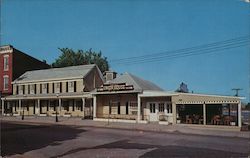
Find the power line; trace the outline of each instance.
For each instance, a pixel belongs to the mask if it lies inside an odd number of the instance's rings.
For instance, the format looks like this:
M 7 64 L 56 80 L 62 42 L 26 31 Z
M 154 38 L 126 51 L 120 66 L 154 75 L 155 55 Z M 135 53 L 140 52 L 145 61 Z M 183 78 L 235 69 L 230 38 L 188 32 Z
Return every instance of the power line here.
M 135 60 L 125 61 L 118 62 L 113 64 L 121 65 L 122 64 L 135 64 L 149 62 L 159 61 L 165 59 L 176 58 L 189 56 L 196 55 L 212 53 L 229 49 L 240 47 L 244 46 L 249 45 L 249 40 L 245 41 L 241 41 L 225 45 L 218 46 L 209 48 L 198 49 L 190 51 L 182 52 L 183 51 L 178 52 L 178 50 L 172 51 L 167 51 L 169 52 L 173 52 L 172 54 L 170 53 L 159 56 L 157 56 L 149 58 L 143 59 L 145 58 Z
M 207 48 L 203 47 L 205 48 L 195 49 L 183 49 L 171 51 L 167 51 L 167 53 L 162 53 L 158 55 L 153 54 L 146 58 L 145 57 L 141 58 L 137 57 L 138 58 L 132 58 L 129 60 L 123 60 L 119 62 L 116 62 L 116 63 L 132 62 L 135 61 L 146 60 L 160 58 L 164 57 L 169 56 L 180 54 L 182 54 L 188 51 L 188 52 L 199 51 L 204 51 L 208 49 L 211 49 L 223 47 L 232 45 L 239 44 L 246 42 L 248 42 L 249 40 L 248 38 L 247 41 L 246 40 L 242 41 L 237 41 L 237 44 L 236 42 L 225 45 L 226 44 L 222 45 L 219 45 L 215 47 Z M 111 62 L 111 63 L 115 63 L 115 62 Z
M 133 60 L 146 59 L 148 58 L 160 56 L 172 53 L 180 52 L 191 51 L 197 49 L 205 49 L 207 47 L 213 47 L 218 45 L 229 44 L 233 42 L 238 42 L 242 41 L 249 40 L 250 36 L 244 36 L 240 37 L 227 40 L 216 42 L 208 44 L 205 44 L 197 46 L 181 49 L 173 51 L 167 51 L 159 53 L 150 54 L 139 56 L 124 58 L 112 60 L 109 61 L 112 63 L 121 62 Z
M 124 61 L 117 64 L 133 63 L 136 62 L 141 62 L 152 61 L 160 59 L 161 60 L 171 57 L 176 57 L 185 55 L 194 54 L 194 56 L 196 51 L 198 55 L 199 54 L 203 54 L 202 53 L 198 53 L 202 51 L 205 55 L 207 51 L 211 51 L 216 50 L 214 51 L 226 48 L 232 48 L 245 45 L 246 45 L 250 44 L 248 42 L 250 41 L 245 41 L 243 42 L 237 43 L 221 46 L 219 46 L 211 48 L 207 48 L 196 50 L 185 52 L 175 52 L 171 54 L 168 54 L 160 56 L 153 57 L 145 59 L 138 59 L 136 60 Z
M 117 65 L 121 65 L 126 64 L 126 65 L 130 64 L 130 65 L 134 64 L 138 64 L 145 63 L 154 62 L 163 61 L 169 59 L 181 58 L 186 57 L 197 55 L 207 54 L 222 53 L 219 51 L 223 51 L 226 50 L 240 47 L 245 46 L 246 46 L 246 44 L 244 45 L 240 45 L 232 47 L 222 48 L 224 49 L 218 49 L 213 51 L 201 52 L 190 54 L 181 55 L 177 56 L 171 56 L 166 58 L 162 58 L 151 60 L 136 62 L 124 63 L 117 64 Z

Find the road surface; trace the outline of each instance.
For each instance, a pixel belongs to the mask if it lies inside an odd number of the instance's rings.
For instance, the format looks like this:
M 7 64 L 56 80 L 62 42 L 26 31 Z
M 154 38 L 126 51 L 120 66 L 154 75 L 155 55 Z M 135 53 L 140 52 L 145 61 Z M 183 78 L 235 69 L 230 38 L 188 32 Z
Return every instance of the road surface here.
M 241 138 L 216 137 L 212 136 L 188 135 L 175 132 L 173 133 L 160 133 L 137 131 L 112 129 L 88 127 L 66 126 L 53 125 L 25 124 L 6 122 L 1 122 L 1 140 L 2 156 L 13 157 L 29 157 L 44 158 L 71 157 L 88 158 L 92 157 L 103 158 L 107 157 L 132 158 L 141 157 L 139 158 L 162 157 L 166 158 L 179 157 L 198 157 L 211 158 L 244 157 L 248 157 L 250 152 L 250 140 Z

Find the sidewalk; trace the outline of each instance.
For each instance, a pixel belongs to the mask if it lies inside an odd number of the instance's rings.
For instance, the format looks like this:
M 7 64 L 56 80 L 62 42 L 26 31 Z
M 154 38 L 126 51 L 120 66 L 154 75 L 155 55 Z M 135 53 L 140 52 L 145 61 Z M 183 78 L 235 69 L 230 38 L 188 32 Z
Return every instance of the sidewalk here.
M 184 134 L 204 135 L 209 136 L 214 136 L 233 137 L 246 138 L 250 139 L 250 132 L 240 131 L 220 130 L 222 129 L 211 128 L 183 125 L 170 125 L 148 124 L 127 123 L 109 122 L 105 122 L 89 120 L 83 120 L 80 118 L 71 118 L 59 117 L 59 122 L 55 122 L 55 117 L 46 117 L 26 116 L 22 121 L 20 116 L 16 117 L 1 117 L 2 122 L 3 121 L 9 121 L 23 123 L 21 122 L 30 123 L 47 124 L 68 125 L 91 127 L 110 128 L 120 129 L 133 130 L 145 131 L 156 132 L 166 132 L 170 133 L 177 132 Z

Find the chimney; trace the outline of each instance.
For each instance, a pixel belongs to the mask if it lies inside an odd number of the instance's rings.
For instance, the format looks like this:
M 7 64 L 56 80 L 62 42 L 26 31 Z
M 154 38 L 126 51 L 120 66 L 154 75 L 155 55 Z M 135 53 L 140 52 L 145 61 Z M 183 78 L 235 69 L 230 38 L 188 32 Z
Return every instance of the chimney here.
M 105 70 L 104 75 L 105 82 L 108 82 L 116 78 L 117 73 L 113 71 L 106 71 Z

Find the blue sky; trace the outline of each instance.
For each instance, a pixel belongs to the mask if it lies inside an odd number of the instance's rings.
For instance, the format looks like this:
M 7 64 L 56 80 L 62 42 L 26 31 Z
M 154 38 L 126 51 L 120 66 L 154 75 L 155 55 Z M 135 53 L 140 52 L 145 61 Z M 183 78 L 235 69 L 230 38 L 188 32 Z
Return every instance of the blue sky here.
M 1 45 L 10 44 L 19 49 L 39 59 L 46 59 L 48 63 L 52 63 L 61 53 L 57 48 L 69 47 L 75 49 L 82 49 L 86 50 L 90 48 L 97 51 L 101 50 L 106 57 L 110 60 L 156 53 L 171 50 L 175 50 L 230 39 L 242 36 L 250 35 L 250 3 L 246 3 L 240 0 L 139 0 L 71 0 L 2 0 L 1 7 Z M 158 62 L 153 62 L 140 64 L 126 65 L 119 65 L 111 64 L 111 68 L 119 73 L 128 72 L 154 82 L 166 90 L 176 90 L 181 82 L 187 83 L 189 90 L 199 93 L 230 95 L 235 93 L 231 89 L 237 87 L 245 89 L 239 95 L 247 97 L 247 101 L 249 101 L 250 46 L 246 46 L 211 54 L 206 54 L 173 59 L 164 59 Z

